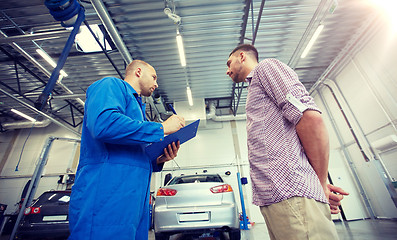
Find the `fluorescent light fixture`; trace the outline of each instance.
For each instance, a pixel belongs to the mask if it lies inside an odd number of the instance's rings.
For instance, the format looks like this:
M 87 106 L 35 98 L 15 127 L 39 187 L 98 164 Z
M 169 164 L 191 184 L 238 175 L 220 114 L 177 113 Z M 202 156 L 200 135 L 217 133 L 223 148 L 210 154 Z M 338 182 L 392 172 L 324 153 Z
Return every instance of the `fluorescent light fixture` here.
M 44 51 L 41 49 L 36 49 L 36 52 L 40 54 L 54 69 L 57 65 L 53 59 Z M 66 77 L 69 75 L 65 73 L 67 72 L 64 72 L 64 70 L 60 70 L 60 74 L 64 77 Z
M 187 93 L 188 101 L 190 106 L 193 106 L 193 102 L 192 93 L 190 88 L 188 85 L 187 89 Z
M 324 27 L 324 25 L 320 24 L 316 30 L 308 44 L 304 50 L 301 56 L 301 58 L 305 58 L 313 45 L 317 39 Z
M 338 6 L 338 0 L 333 0 L 333 3 L 332 3 L 330 8 L 329 11 L 332 15 L 333 14 Z
M 184 48 L 183 44 L 182 37 L 179 33 L 178 31 L 176 38 L 178 48 L 181 64 L 181 66 L 185 67 L 186 66 L 186 62 Z
M 75 38 L 75 43 L 80 47 L 82 51 L 86 53 L 95 52 L 100 52 L 103 50 L 102 49 L 95 39 L 94 37 L 89 30 L 87 26 L 81 26 L 78 33 Z M 103 31 L 107 31 L 104 28 L 103 30 L 97 25 L 99 24 L 92 24 L 94 25 L 89 25 L 94 34 L 99 41 L 106 50 L 112 50 L 112 48 L 108 41 L 105 37 Z
M 18 115 L 23 117 L 33 122 L 36 122 L 36 120 L 29 116 L 15 109 L 11 109 L 11 111 Z

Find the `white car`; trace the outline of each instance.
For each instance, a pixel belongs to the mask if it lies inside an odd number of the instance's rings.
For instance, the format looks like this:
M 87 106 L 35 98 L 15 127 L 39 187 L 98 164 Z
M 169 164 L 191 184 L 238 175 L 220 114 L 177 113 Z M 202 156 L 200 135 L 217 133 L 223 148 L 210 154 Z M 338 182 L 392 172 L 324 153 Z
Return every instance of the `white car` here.
M 239 216 L 232 187 L 224 182 L 218 174 L 198 174 L 196 175 L 184 175 L 176 177 L 169 181 L 165 187 L 158 189 L 154 209 L 154 228 L 156 240 L 168 240 L 171 235 L 178 233 L 196 234 L 222 232 L 228 232 L 230 240 L 240 240 Z

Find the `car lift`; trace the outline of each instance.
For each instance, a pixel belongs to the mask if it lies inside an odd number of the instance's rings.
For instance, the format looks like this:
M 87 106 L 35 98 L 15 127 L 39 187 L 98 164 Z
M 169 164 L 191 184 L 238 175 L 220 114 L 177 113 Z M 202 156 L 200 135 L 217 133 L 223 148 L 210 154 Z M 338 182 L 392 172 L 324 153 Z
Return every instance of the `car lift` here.
M 33 174 L 25 197 L 21 207 L 17 218 L 12 232 L 10 236 L 10 240 L 13 240 L 22 218 L 23 217 L 26 206 L 30 206 L 32 202 L 36 192 L 38 186 L 42 176 L 42 174 L 46 164 L 47 164 L 49 152 L 54 141 L 55 140 L 71 141 L 80 142 L 80 140 L 78 139 L 66 138 L 62 138 L 50 136 L 46 141 L 39 157 L 38 163 Z

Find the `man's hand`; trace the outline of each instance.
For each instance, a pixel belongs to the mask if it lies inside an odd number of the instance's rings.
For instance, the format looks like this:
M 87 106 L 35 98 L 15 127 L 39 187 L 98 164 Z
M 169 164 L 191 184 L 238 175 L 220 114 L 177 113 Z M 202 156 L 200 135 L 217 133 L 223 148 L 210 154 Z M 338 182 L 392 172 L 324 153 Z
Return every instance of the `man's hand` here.
M 341 200 L 342 200 L 344 195 L 349 195 L 349 193 L 339 187 L 331 185 L 332 184 L 327 184 L 327 189 L 329 193 L 329 195 L 326 194 L 328 198 L 330 205 L 331 214 L 338 214 L 340 211 L 339 207 L 337 207 L 341 205 Z
M 157 160 L 157 164 L 160 164 L 169 161 L 173 159 L 177 156 L 177 153 L 180 147 L 180 142 L 178 141 L 175 145 L 175 142 L 172 142 L 172 144 L 169 144 L 167 148 L 164 148 L 164 154 L 158 157 Z
M 164 134 L 168 135 L 177 131 L 181 128 L 185 126 L 185 121 L 183 117 L 176 115 L 171 115 L 167 120 L 162 123 L 164 131 Z

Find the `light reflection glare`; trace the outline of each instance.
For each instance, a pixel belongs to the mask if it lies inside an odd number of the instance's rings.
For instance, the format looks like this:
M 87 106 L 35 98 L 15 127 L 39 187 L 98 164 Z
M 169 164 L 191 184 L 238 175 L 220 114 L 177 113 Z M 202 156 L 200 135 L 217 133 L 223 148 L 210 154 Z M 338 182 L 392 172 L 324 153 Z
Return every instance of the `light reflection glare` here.
M 394 33 L 397 33 L 397 15 L 395 11 L 395 10 L 397 7 L 397 1 L 395 0 L 369 0 L 370 4 L 379 9 L 385 14 L 382 15 L 387 18 L 391 25 L 392 29 Z

